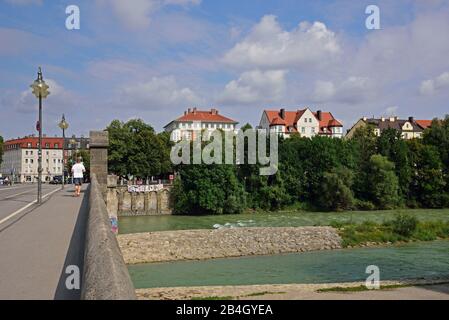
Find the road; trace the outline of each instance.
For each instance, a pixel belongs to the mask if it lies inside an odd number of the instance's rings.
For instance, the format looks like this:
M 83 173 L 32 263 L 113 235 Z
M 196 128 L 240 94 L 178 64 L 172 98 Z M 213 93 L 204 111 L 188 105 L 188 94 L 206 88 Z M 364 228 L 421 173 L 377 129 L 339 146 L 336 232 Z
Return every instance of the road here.
M 35 201 L 37 197 L 37 184 L 33 184 L 31 185 L 17 185 L 9 187 L 0 186 L 0 221 L 6 218 L 12 214 L 25 207 Z M 43 196 L 53 191 L 61 188 L 60 186 L 48 185 L 43 184 L 43 190 L 42 188 Z
M 67 266 L 76 266 L 80 272 L 81 279 L 83 266 L 85 224 L 88 206 L 87 199 L 86 186 L 83 186 L 82 196 L 78 198 L 73 197 L 73 186 L 68 186 L 62 191 L 60 186 L 43 185 L 44 202 L 40 207 L 36 203 L 36 197 L 37 185 L 21 185 L 10 187 L 0 187 L 0 300 L 7 299 L 79 299 L 81 293 L 79 289 L 68 290 L 65 284 L 67 277 L 66 270 Z

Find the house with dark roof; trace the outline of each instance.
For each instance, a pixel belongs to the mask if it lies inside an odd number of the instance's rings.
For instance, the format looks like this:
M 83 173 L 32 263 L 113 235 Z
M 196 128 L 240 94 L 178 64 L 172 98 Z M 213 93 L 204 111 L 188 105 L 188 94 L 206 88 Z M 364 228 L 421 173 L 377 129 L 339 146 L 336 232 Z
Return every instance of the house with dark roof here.
M 165 131 L 171 133 L 171 141 L 190 140 L 194 140 L 197 134 L 203 130 L 211 131 L 220 129 L 224 131 L 235 131 L 238 122 L 220 114 L 218 110 L 214 108 L 208 111 L 202 111 L 195 108 L 190 108 L 184 112 L 184 115 L 172 121 L 164 127 Z
M 365 117 L 358 120 L 351 129 L 349 129 L 346 135 L 346 138 L 352 138 L 357 129 L 369 125 L 373 127 L 374 132 L 376 136 L 380 136 L 383 131 L 389 129 L 394 129 L 401 133 L 403 139 L 407 139 L 421 138 L 424 130 L 430 127 L 432 123 L 432 120 L 415 120 L 414 117 L 410 117 L 407 119 L 400 119 L 397 117 L 393 117 L 369 118 Z
M 308 108 L 293 111 L 286 111 L 285 109 L 275 110 L 264 110 L 261 118 L 259 127 L 270 131 L 271 132 L 276 132 L 285 137 L 287 137 L 291 134 L 296 133 L 303 137 L 307 137 L 310 138 L 317 135 L 326 136 L 334 138 L 343 138 L 343 124 L 335 118 L 331 112 L 326 112 L 319 110 L 315 112 L 312 111 Z

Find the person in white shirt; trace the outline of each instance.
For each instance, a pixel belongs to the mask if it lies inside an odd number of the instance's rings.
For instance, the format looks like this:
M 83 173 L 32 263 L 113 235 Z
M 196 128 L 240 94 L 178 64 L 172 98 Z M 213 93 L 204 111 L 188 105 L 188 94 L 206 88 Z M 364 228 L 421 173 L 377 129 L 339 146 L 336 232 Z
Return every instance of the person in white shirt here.
M 77 163 L 73 166 L 71 171 L 72 171 L 75 187 L 75 197 L 79 197 L 80 195 L 81 187 L 84 175 L 84 173 L 86 170 L 82 162 L 81 163 L 81 158 L 77 158 Z

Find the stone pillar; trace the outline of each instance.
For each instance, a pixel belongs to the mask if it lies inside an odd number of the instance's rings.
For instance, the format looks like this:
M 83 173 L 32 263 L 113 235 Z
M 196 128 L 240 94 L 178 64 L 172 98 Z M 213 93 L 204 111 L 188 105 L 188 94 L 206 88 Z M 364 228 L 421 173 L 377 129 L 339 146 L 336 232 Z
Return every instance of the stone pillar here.
M 99 183 L 106 192 L 107 179 L 108 173 L 108 153 L 109 139 L 107 131 L 90 131 L 90 168 L 91 174 L 95 174 Z

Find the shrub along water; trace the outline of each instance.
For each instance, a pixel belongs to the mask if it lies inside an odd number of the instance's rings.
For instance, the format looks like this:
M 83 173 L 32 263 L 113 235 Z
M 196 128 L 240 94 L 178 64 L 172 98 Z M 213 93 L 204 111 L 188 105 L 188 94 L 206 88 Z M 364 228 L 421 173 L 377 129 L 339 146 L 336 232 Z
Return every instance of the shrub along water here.
M 369 243 L 392 243 L 414 241 L 431 241 L 439 239 L 449 239 L 449 222 L 435 221 L 420 222 L 414 217 L 406 215 L 398 215 L 394 220 L 387 221 L 381 224 L 372 222 L 364 222 L 360 224 L 343 224 L 334 222 L 330 225 L 338 229 L 343 241 L 343 247 L 356 246 Z

